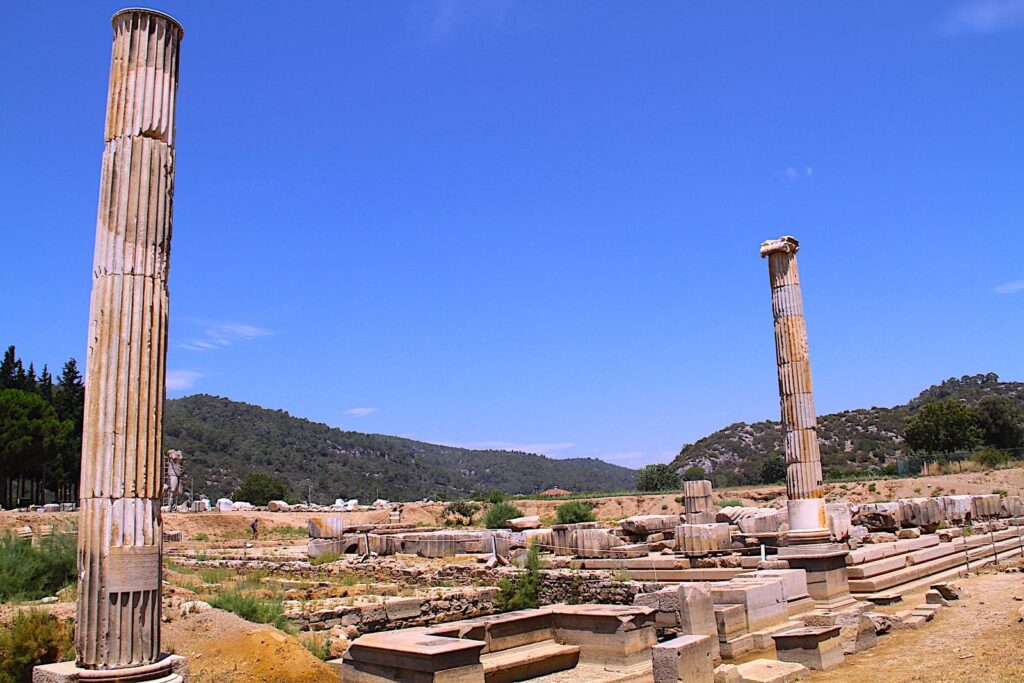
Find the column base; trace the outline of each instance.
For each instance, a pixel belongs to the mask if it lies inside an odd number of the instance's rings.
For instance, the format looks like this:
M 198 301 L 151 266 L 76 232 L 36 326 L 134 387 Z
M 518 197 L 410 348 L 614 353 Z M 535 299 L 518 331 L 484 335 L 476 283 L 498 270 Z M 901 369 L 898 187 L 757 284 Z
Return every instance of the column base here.
M 135 667 L 99 670 L 80 668 L 72 661 L 41 665 L 33 667 L 32 683 L 185 683 L 188 679 L 187 658 L 177 655 L 164 655 L 156 663 Z
M 849 551 L 839 544 L 820 543 L 818 544 L 782 547 L 778 551 L 778 559 L 787 561 L 792 569 L 805 569 L 809 595 L 814 599 L 817 608 L 836 609 L 852 605 L 857 602 L 849 592 L 846 558 Z

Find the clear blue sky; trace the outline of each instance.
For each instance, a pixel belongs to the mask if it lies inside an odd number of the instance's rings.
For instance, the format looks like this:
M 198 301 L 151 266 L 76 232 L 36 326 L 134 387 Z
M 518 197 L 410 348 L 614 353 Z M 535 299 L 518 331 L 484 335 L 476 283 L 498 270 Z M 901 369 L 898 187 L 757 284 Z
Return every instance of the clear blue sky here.
M 469 446 L 521 447 L 561 457 L 588 455 L 631 466 L 669 459 L 684 444 L 730 423 L 778 417 L 768 269 L 757 253 L 760 241 L 787 233 L 798 236 L 818 412 L 900 403 L 943 378 L 993 370 L 1005 379 L 1024 380 L 1020 338 L 1024 328 L 1024 1 L 780 3 L 477 2 L 158 3 L 185 25 L 178 107 L 177 167 L 171 288 L 170 397 L 203 391 L 280 409 L 345 428 Z M 0 227 L 2 238 L 0 344 L 16 343 L 22 357 L 57 368 L 69 354 L 84 359 L 103 122 L 114 2 L 7 3 L 0 8 L 5 35 L 0 44 Z

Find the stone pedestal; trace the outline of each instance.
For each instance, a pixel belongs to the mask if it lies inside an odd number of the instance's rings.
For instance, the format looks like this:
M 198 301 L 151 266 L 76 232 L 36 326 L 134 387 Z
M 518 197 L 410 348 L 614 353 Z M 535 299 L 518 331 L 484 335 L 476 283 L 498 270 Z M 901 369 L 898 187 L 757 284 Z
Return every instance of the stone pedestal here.
M 151 683 L 183 683 L 188 680 L 188 672 L 187 661 L 184 657 L 176 655 L 164 655 L 160 660 L 148 665 L 110 670 L 96 670 L 79 668 L 73 661 L 36 666 L 33 670 L 32 683 L 123 683 L 129 681 L 137 681 Z
M 778 548 L 778 558 L 786 560 L 791 568 L 802 569 L 806 572 L 807 590 L 818 608 L 835 609 L 853 605 L 857 601 L 850 595 L 846 559 L 849 551 L 841 545 L 827 543 L 823 544 L 786 547 Z

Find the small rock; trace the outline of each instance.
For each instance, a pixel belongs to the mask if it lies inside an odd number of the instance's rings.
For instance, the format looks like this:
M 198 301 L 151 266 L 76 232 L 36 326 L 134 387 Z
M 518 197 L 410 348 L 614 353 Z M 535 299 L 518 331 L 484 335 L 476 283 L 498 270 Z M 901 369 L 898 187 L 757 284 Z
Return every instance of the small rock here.
M 50 604 L 58 602 L 58 597 L 54 596 L 43 597 L 39 602 L 42 604 Z
M 743 679 L 737 666 L 732 664 L 720 664 L 714 671 L 714 683 L 741 683 Z
M 963 593 L 959 586 L 945 582 L 941 582 L 931 586 L 931 589 L 936 591 L 946 600 L 958 600 L 962 597 Z
M 182 603 L 179 608 L 179 614 L 184 617 L 190 614 L 199 613 L 213 609 L 211 605 L 204 601 L 196 600 Z

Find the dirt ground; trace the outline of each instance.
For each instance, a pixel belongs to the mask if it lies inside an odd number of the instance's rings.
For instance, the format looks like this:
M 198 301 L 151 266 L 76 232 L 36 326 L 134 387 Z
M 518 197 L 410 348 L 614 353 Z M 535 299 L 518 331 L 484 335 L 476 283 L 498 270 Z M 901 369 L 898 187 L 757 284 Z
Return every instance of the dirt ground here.
M 909 683 L 941 681 L 945 683 L 999 683 L 1024 681 L 1024 623 L 1019 623 L 1019 610 L 1024 604 L 1024 573 L 988 573 L 954 581 L 967 593 L 961 600 L 953 601 L 930 622 L 919 629 L 899 629 L 879 638 L 877 647 L 847 658 L 845 664 L 830 671 L 814 673 L 808 680 L 814 683 L 834 682 L 851 683 Z M 923 594 L 907 597 L 896 609 L 907 609 L 923 601 Z
M 271 626 L 252 624 L 231 613 L 218 610 L 211 610 L 177 619 L 162 627 L 162 641 L 165 650 L 188 657 L 189 681 L 196 683 L 264 683 L 270 681 L 279 681 L 283 683 L 336 683 L 339 679 L 332 669 L 315 657 L 296 639 Z

